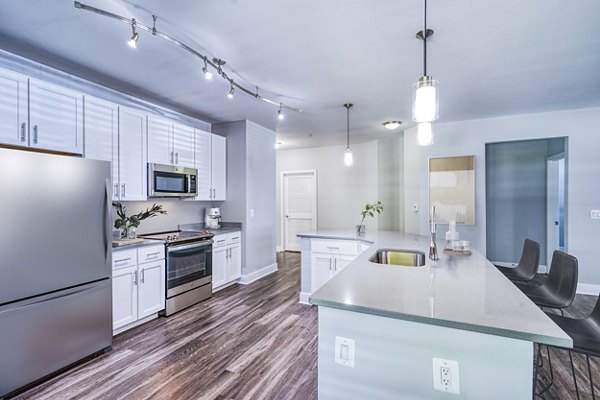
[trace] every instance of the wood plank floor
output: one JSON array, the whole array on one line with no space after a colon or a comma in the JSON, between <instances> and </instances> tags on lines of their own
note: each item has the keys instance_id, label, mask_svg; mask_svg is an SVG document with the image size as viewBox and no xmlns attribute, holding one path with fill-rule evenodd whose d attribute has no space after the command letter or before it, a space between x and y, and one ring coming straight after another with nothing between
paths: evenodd
<instances>
[{"instance_id":1,"label":"wood plank floor","mask_svg":"<svg viewBox=\"0 0 600 400\"><path fill-rule=\"evenodd\" d=\"M80 365L16 397L20 399L279 399L312 400L317 398L317 308L298 304L298 295L300 283L300 257L298 253L280 253L278 257L279 271L250 285L237 285L219 292L211 299L169 318L161 318L117 336L111 352ZM550 400L567 400L576 399L567 352L553 349L554 384L543 398ZM579 317L587 315L595 304L595 297L578 295L573 305L566 311L569 316ZM574 355L582 399L592 399L587 378L587 366L583 357ZM600 363L595 358L592 362L595 385L600 384ZM550 379L546 361L540 373L539 386Z\"/></svg>"}]
</instances>

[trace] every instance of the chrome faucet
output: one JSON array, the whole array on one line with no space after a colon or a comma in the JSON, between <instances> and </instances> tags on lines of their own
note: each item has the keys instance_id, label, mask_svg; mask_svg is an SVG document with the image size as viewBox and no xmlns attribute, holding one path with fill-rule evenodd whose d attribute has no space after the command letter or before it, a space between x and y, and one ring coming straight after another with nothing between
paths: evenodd
<instances>
[{"instance_id":1,"label":"chrome faucet","mask_svg":"<svg viewBox=\"0 0 600 400\"><path fill-rule=\"evenodd\" d=\"M437 254L436 235L435 210L435 206L431 206L430 223L430 243L429 256L430 260L435 261L439 260L438 253Z\"/></svg>"}]
</instances>

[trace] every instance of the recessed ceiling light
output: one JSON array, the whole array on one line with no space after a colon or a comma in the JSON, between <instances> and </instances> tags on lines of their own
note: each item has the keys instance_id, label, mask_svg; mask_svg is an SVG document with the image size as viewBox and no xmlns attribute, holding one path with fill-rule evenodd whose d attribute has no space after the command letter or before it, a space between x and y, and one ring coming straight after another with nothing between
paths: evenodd
<instances>
[{"instance_id":1,"label":"recessed ceiling light","mask_svg":"<svg viewBox=\"0 0 600 400\"><path fill-rule=\"evenodd\" d=\"M382 124L386 129L392 130L396 129L400 126L402 122L400 121L395 120L393 121L387 121Z\"/></svg>"}]
</instances>

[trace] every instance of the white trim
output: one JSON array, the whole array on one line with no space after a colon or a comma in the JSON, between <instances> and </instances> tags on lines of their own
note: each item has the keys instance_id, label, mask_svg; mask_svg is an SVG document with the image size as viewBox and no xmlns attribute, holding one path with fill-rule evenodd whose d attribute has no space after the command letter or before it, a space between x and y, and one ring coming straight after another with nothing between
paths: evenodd
<instances>
[{"instance_id":1,"label":"white trim","mask_svg":"<svg viewBox=\"0 0 600 400\"><path fill-rule=\"evenodd\" d=\"M579 283L577 286L577 294L592 295L598 296L600 293L600 285L590 284L585 284Z\"/></svg>"},{"instance_id":2,"label":"white trim","mask_svg":"<svg viewBox=\"0 0 600 400\"><path fill-rule=\"evenodd\" d=\"M131 323L127 325L114 330L113 331L113 336L115 336L130 329L146 323L153 320L158 318L159 316L159 312L152 314L144 318Z\"/></svg>"},{"instance_id":3,"label":"white trim","mask_svg":"<svg viewBox=\"0 0 600 400\"><path fill-rule=\"evenodd\" d=\"M242 275L238 283L245 285L251 283L268 275L278 271L277 263L273 264L269 265L251 273L246 275Z\"/></svg>"},{"instance_id":4,"label":"white trim","mask_svg":"<svg viewBox=\"0 0 600 400\"><path fill-rule=\"evenodd\" d=\"M213 294L221 290L231 286L235 284L239 283L240 278L233 280L213 289L212 292Z\"/></svg>"},{"instance_id":5,"label":"white trim","mask_svg":"<svg viewBox=\"0 0 600 400\"><path fill-rule=\"evenodd\" d=\"M276 252L282 252L284 251L282 246L281 245L277 245L276 248Z\"/></svg>"},{"instance_id":6,"label":"white trim","mask_svg":"<svg viewBox=\"0 0 600 400\"><path fill-rule=\"evenodd\" d=\"M302 304L311 305L308 301L308 300L311 295L311 293L307 292L300 292L299 297L299 303Z\"/></svg>"},{"instance_id":7,"label":"white trim","mask_svg":"<svg viewBox=\"0 0 600 400\"><path fill-rule=\"evenodd\" d=\"M284 180L286 175L293 175L312 174L314 177L314 191L313 196L314 218L314 229L317 229L318 225L318 177L317 170L294 170L290 171L282 171L280 174L280 214L280 231L281 233L280 238L281 242L278 247L282 251L286 251L285 246L285 189Z\"/></svg>"}]
</instances>

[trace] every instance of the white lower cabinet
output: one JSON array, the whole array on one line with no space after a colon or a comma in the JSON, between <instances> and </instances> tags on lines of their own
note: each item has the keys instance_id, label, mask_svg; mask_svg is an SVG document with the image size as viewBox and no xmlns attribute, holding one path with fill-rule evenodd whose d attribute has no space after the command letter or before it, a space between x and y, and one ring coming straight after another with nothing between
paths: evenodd
<instances>
[{"instance_id":1,"label":"white lower cabinet","mask_svg":"<svg viewBox=\"0 0 600 400\"><path fill-rule=\"evenodd\" d=\"M138 323L144 322L145 318L155 315L165 307L165 256L163 244L135 249L117 250L113 251L113 270L112 275L113 297L113 332L119 332L134 326Z\"/></svg>"},{"instance_id":2,"label":"white lower cabinet","mask_svg":"<svg viewBox=\"0 0 600 400\"><path fill-rule=\"evenodd\" d=\"M232 283L241 277L241 232L230 233L215 235L212 253L212 286L214 292Z\"/></svg>"},{"instance_id":3,"label":"white lower cabinet","mask_svg":"<svg viewBox=\"0 0 600 400\"><path fill-rule=\"evenodd\" d=\"M345 240L312 239L311 244L311 293L313 293L326 283L330 279L342 270L358 256L359 252L359 244L357 241Z\"/></svg>"}]
</instances>

